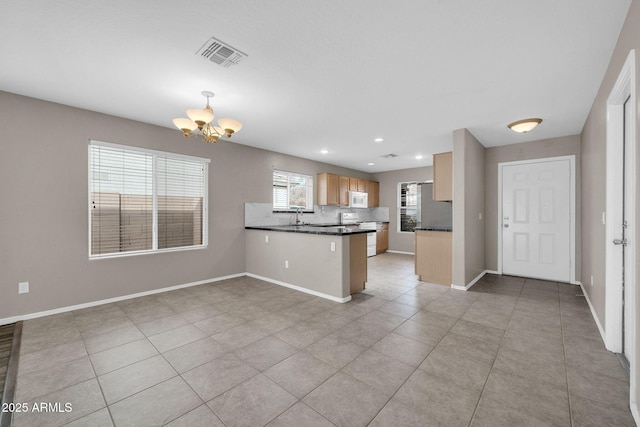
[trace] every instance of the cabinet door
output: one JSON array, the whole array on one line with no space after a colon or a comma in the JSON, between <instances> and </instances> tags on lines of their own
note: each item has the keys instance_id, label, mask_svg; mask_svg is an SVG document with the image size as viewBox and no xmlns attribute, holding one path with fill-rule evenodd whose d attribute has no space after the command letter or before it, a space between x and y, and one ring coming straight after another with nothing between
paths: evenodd
<instances>
[{"instance_id":1,"label":"cabinet door","mask_svg":"<svg viewBox=\"0 0 640 427\"><path fill-rule=\"evenodd\" d=\"M349 206L349 190L350 178L346 176L339 176L339 204L342 206Z\"/></svg>"},{"instance_id":2,"label":"cabinet door","mask_svg":"<svg viewBox=\"0 0 640 427\"><path fill-rule=\"evenodd\" d=\"M350 177L349 180L349 191L358 191L358 179L356 178Z\"/></svg>"},{"instance_id":3,"label":"cabinet door","mask_svg":"<svg viewBox=\"0 0 640 427\"><path fill-rule=\"evenodd\" d=\"M372 207L379 207L379 183L375 181L372 181L372 188L373 200L370 205ZM371 193L369 196L371 202Z\"/></svg>"},{"instance_id":4,"label":"cabinet door","mask_svg":"<svg viewBox=\"0 0 640 427\"><path fill-rule=\"evenodd\" d=\"M377 205L377 200L378 196L377 195L376 186L377 182L371 181L365 181L366 189L366 193L368 193L368 207L376 207Z\"/></svg>"},{"instance_id":5,"label":"cabinet door","mask_svg":"<svg viewBox=\"0 0 640 427\"><path fill-rule=\"evenodd\" d=\"M318 197L317 195L318 205L332 205L337 206L339 201L338 191L339 187L339 177L340 176L326 173L318 174Z\"/></svg>"},{"instance_id":6,"label":"cabinet door","mask_svg":"<svg viewBox=\"0 0 640 427\"><path fill-rule=\"evenodd\" d=\"M433 200L440 201L452 201L452 152L447 152L445 153L434 154L433 159Z\"/></svg>"},{"instance_id":7,"label":"cabinet door","mask_svg":"<svg viewBox=\"0 0 640 427\"><path fill-rule=\"evenodd\" d=\"M386 252L388 250L389 246L389 235L388 224L383 224L382 235L381 239L382 241L382 252Z\"/></svg>"},{"instance_id":8,"label":"cabinet door","mask_svg":"<svg viewBox=\"0 0 640 427\"><path fill-rule=\"evenodd\" d=\"M358 179L357 182L357 191L362 192L366 192L366 180L362 179Z\"/></svg>"}]
</instances>

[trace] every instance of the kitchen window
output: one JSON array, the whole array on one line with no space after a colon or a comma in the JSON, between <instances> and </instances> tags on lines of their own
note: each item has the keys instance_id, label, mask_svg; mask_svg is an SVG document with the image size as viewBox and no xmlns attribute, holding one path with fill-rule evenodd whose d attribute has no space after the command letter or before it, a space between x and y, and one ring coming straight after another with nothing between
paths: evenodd
<instances>
[{"instance_id":1,"label":"kitchen window","mask_svg":"<svg viewBox=\"0 0 640 427\"><path fill-rule=\"evenodd\" d=\"M202 248L207 247L207 191L209 159L188 156L95 141L89 141L89 258L100 258Z\"/></svg>"},{"instance_id":2,"label":"kitchen window","mask_svg":"<svg viewBox=\"0 0 640 427\"><path fill-rule=\"evenodd\" d=\"M416 182L402 182L398 184L398 232L414 232L417 220L417 193L418 187Z\"/></svg>"},{"instance_id":3,"label":"kitchen window","mask_svg":"<svg viewBox=\"0 0 640 427\"><path fill-rule=\"evenodd\" d=\"M313 212L313 177L306 175L290 172L275 170L273 172L273 211L279 211L292 212L298 210L305 212Z\"/></svg>"}]
</instances>

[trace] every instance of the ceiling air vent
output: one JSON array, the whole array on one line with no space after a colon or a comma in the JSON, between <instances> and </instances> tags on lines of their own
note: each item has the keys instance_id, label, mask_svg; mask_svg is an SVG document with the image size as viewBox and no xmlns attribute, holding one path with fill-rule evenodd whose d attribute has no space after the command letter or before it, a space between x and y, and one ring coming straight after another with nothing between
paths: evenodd
<instances>
[{"instance_id":1,"label":"ceiling air vent","mask_svg":"<svg viewBox=\"0 0 640 427\"><path fill-rule=\"evenodd\" d=\"M380 157L385 158L393 158L398 157L398 155L391 153L389 154L383 155Z\"/></svg>"},{"instance_id":2,"label":"ceiling air vent","mask_svg":"<svg viewBox=\"0 0 640 427\"><path fill-rule=\"evenodd\" d=\"M226 68L236 65L248 55L223 42L213 37L212 37L195 53L198 55Z\"/></svg>"}]
</instances>

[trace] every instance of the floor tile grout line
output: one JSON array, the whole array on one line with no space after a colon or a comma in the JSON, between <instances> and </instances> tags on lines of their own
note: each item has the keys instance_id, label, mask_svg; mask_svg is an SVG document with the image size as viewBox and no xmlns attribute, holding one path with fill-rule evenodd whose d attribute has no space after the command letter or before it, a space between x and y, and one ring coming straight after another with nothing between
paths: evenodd
<instances>
[{"instance_id":1,"label":"floor tile grout line","mask_svg":"<svg viewBox=\"0 0 640 427\"><path fill-rule=\"evenodd\" d=\"M437 344L435 344L426 356L422 359L420 363L417 364L415 368L412 372L402 383L379 410L376 413L373 417L368 423L369 425L390 402L397 394L398 392L416 372L420 369L420 365L424 362L440 343L448 334L455 325L461 320L464 315L471 307L470 305L447 330L447 332L439 339ZM405 320L402 324L397 327L399 327L411 318ZM424 310L425 305L419 309ZM392 333L396 328L388 333ZM378 342L385 338L384 337L378 341ZM438 378L442 379L442 378L436 375ZM444 296L445 292L442 293Z\"/></svg>"},{"instance_id":2,"label":"floor tile grout line","mask_svg":"<svg viewBox=\"0 0 640 427\"><path fill-rule=\"evenodd\" d=\"M560 316L560 325L562 337L562 341L563 357L565 372L566 385L567 397L567 401L569 409L570 426L574 426L574 419L572 410L571 399L570 387L569 385L568 368L566 351L565 338L564 326L562 308L562 301L561 301L559 289L558 290L558 301Z\"/></svg>"},{"instance_id":3,"label":"floor tile grout line","mask_svg":"<svg viewBox=\"0 0 640 427\"><path fill-rule=\"evenodd\" d=\"M492 372L493 372L496 361L504 340L508 327L509 323L510 323L518 301L522 293L526 280L524 280L520 288L520 291L517 296L515 302L504 331L497 349L496 354L491 364L491 367L483 385L482 389L479 395L473 412L469 421L468 426L471 426L476 414L481 400Z\"/></svg>"}]
</instances>

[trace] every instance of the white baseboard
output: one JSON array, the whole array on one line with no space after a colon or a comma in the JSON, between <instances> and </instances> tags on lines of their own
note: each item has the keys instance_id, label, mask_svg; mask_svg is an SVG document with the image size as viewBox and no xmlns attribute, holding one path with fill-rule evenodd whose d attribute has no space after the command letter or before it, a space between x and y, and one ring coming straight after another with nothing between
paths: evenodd
<instances>
[{"instance_id":1,"label":"white baseboard","mask_svg":"<svg viewBox=\"0 0 640 427\"><path fill-rule=\"evenodd\" d=\"M488 274L500 275L501 273L497 271L493 270L485 270L485 273Z\"/></svg>"},{"instance_id":2,"label":"white baseboard","mask_svg":"<svg viewBox=\"0 0 640 427\"><path fill-rule=\"evenodd\" d=\"M9 324L21 321L72 311L78 310L95 306L136 298L164 292L181 289L229 279L247 275L245 272L209 279L168 287L117 297L106 299L70 306L22 315L0 319L0 325Z\"/></svg>"},{"instance_id":3,"label":"white baseboard","mask_svg":"<svg viewBox=\"0 0 640 427\"><path fill-rule=\"evenodd\" d=\"M469 283L465 286L453 285L452 283L451 288L457 290L466 291L470 288L482 278L488 271L484 270Z\"/></svg>"},{"instance_id":4,"label":"white baseboard","mask_svg":"<svg viewBox=\"0 0 640 427\"><path fill-rule=\"evenodd\" d=\"M385 252L392 253L400 254L411 255L415 255L415 253L413 252L398 251L394 250L388 250Z\"/></svg>"},{"instance_id":5,"label":"white baseboard","mask_svg":"<svg viewBox=\"0 0 640 427\"><path fill-rule=\"evenodd\" d=\"M573 285L582 286L582 283L579 281L573 280L575 281L570 281L569 283Z\"/></svg>"},{"instance_id":6,"label":"white baseboard","mask_svg":"<svg viewBox=\"0 0 640 427\"><path fill-rule=\"evenodd\" d=\"M585 291L584 286L582 283L578 283L584 295L596 324L601 335L602 340L606 347L606 338L605 331L601 324L593 306L590 300L587 292Z\"/></svg>"},{"instance_id":7,"label":"white baseboard","mask_svg":"<svg viewBox=\"0 0 640 427\"><path fill-rule=\"evenodd\" d=\"M344 303L351 301L351 295L343 298L337 297L332 296L327 294L315 291L295 285L262 276L251 273L246 273L247 276L251 277L275 284L309 294L330 300L335 302Z\"/></svg>"}]
</instances>

